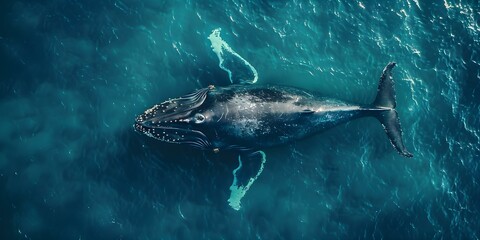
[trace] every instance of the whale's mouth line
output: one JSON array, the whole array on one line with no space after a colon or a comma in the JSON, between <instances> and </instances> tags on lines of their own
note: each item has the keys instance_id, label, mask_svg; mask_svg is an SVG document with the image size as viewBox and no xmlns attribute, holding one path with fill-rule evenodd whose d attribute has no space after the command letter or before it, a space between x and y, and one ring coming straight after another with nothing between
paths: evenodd
<instances>
[{"instance_id":1,"label":"whale's mouth line","mask_svg":"<svg viewBox=\"0 0 480 240\"><path fill-rule=\"evenodd\" d=\"M200 131L192 129L189 127L185 125L181 126L180 124L171 124L163 125L152 123L154 124L145 124L145 122L135 122L134 127L137 132L144 133L148 135L149 133L161 131L168 131L185 132L183 133L192 132L200 132ZM145 121L148 122L150 121Z\"/></svg>"},{"instance_id":2,"label":"whale's mouth line","mask_svg":"<svg viewBox=\"0 0 480 240\"><path fill-rule=\"evenodd\" d=\"M194 132L201 132L199 131L186 128L182 128L169 126L147 126L140 124L136 123L134 126L135 130L141 133L150 134L148 133L152 134L159 131L165 131L165 132L166 133L161 132L161 134L168 134L166 131L171 132L179 132L183 133Z\"/></svg>"},{"instance_id":3,"label":"whale's mouth line","mask_svg":"<svg viewBox=\"0 0 480 240\"><path fill-rule=\"evenodd\" d=\"M138 117L135 121L135 124L139 124L145 127L151 128L162 127L177 126L180 128L186 128L185 124L190 122L191 121L188 117L187 119L188 114L183 114L185 115L179 115L178 117L170 119L171 120L164 120L163 116L158 116L147 119L139 120Z\"/></svg>"},{"instance_id":4,"label":"whale's mouth line","mask_svg":"<svg viewBox=\"0 0 480 240\"><path fill-rule=\"evenodd\" d=\"M170 143L190 145L190 146L198 148L202 150L210 149L212 146L209 140L206 135L202 132L194 129L192 129L185 125L176 124L174 125L170 124L166 126L164 125L145 125L140 122L136 122L134 126L135 131L164 142Z\"/></svg>"}]
</instances>

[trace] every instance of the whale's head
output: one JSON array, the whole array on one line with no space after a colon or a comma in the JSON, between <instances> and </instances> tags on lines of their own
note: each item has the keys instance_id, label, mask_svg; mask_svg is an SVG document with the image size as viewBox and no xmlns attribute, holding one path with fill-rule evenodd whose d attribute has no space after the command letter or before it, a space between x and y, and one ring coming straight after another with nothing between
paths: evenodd
<instances>
[{"instance_id":1,"label":"whale's head","mask_svg":"<svg viewBox=\"0 0 480 240\"><path fill-rule=\"evenodd\" d=\"M208 92L213 88L209 87L197 91L191 94L178 98L169 100L154 106L143 113L136 117L134 127L137 132L142 133L148 136L164 142L178 144L186 144L204 150L211 148L211 144L205 134L199 130L198 126L203 124L206 118L198 110L206 100Z\"/></svg>"}]
</instances>

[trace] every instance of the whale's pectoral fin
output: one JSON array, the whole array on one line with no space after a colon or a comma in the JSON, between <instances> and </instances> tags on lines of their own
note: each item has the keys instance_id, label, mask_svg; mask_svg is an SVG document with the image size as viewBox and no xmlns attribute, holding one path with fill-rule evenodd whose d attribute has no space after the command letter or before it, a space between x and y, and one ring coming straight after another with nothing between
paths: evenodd
<instances>
[{"instance_id":1,"label":"whale's pectoral fin","mask_svg":"<svg viewBox=\"0 0 480 240\"><path fill-rule=\"evenodd\" d=\"M253 183L259 176L262 172L266 161L266 154L262 151L257 151L253 152L244 153L240 154L238 158L239 165L233 172L233 182L230 188L231 193L228 201L230 206L235 210L239 210L241 206L241 200L249 189Z\"/></svg>"},{"instance_id":2,"label":"whale's pectoral fin","mask_svg":"<svg viewBox=\"0 0 480 240\"><path fill-rule=\"evenodd\" d=\"M229 76L230 84L252 84L256 82L258 78L258 74L256 70L250 63L237 53L221 38L220 33L221 29L219 28L212 31L208 38L211 42L212 49L216 54L219 60L219 67L227 72Z\"/></svg>"}]
</instances>

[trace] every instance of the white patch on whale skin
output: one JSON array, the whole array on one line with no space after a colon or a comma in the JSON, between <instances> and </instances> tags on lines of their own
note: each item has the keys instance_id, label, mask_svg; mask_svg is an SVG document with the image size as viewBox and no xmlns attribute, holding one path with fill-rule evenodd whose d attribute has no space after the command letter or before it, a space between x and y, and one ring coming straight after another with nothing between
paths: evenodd
<instances>
[{"instance_id":1,"label":"white patch on whale skin","mask_svg":"<svg viewBox=\"0 0 480 240\"><path fill-rule=\"evenodd\" d=\"M212 49L216 54L219 60L219 67L227 72L231 83L234 83L234 80L232 78L232 71L225 66L224 65L224 58L225 52L231 54L236 58L242 62L249 68L253 75L254 79L246 79L245 82L253 83L257 82L258 78L258 73L254 67L246 60L237 53L221 38L220 34L221 28L217 28L212 31L208 38L211 42Z\"/></svg>"},{"instance_id":2,"label":"white patch on whale skin","mask_svg":"<svg viewBox=\"0 0 480 240\"><path fill-rule=\"evenodd\" d=\"M247 138L252 138L257 136L258 131L262 128L263 122L256 119L252 119L242 118L243 119L235 120L234 124L239 133L239 135L243 136Z\"/></svg>"},{"instance_id":3,"label":"white patch on whale skin","mask_svg":"<svg viewBox=\"0 0 480 240\"><path fill-rule=\"evenodd\" d=\"M239 94L234 96L234 97L231 101L232 108L233 108L236 115L232 120L232 130L235 131L236 135L241 137L245 139L252 139L264 134L270 131L270 127L265 122L258 118L258 111L262 111L261 108L264 107L260 104L261 100L257 97L245 94Z\"/></svg>"}]
</instances>

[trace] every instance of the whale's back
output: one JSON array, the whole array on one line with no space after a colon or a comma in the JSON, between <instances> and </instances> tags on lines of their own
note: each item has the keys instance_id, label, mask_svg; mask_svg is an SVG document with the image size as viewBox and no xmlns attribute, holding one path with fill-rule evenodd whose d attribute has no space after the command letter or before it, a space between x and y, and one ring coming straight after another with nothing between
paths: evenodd
<instances>
[{"instance_id":1,"label":"whale's back","mask_svg":"<svg viewBox=\"0 0 480 240\"><path fill-rule=\"evenodd\" d=\"M354 106L338 100L319 97L311 93L291 87L283 86L267 86L259 87L250 85L215 89L208 95L204 113L209 119L207 126L218 136L218 141L234 145L240 145L254 147L272 146L300 139L322 130L339 124L349 120L356 114L352 111L348 113L342 109Z\"/></svg>"}]
</instances>

